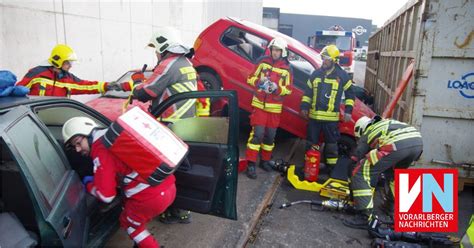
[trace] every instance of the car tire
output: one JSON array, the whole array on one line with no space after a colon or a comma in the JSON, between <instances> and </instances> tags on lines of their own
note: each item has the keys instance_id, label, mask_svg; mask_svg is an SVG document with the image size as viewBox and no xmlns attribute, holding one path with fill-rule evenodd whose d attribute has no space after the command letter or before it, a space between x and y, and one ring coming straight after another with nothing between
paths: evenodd
<instances>
[{"instance_id":1,"label":"car tire","mask_svg":"<svg viewBox=\"0 0 474 248\"><path fill-rule=\"evenodd\" d=\"M202 81L207 90L220 90L221 88L221 83L217 76L209 72L200 72L199 75L200 80Z\"/></svg>"},{"instance_id":2,"label":"car tire","mask_svg":"<svg viewBox=\"0 0 474 248\"><path fill-rule=\"evenodd\" d=\"M352 137L343 134L339 140L338 143L338 150L339 156L343 155L346 156L350 156L353 150L355 149L356 145L356 141Z\"/></svg>"}]
</instances>

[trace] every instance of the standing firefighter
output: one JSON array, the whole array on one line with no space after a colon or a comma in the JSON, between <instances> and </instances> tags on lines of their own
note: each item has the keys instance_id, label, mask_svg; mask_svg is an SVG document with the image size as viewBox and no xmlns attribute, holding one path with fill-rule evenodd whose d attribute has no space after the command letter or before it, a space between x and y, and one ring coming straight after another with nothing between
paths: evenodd
<instances>
[{"instance_id":1,"label":"standing firefighter","mask_svg":"<svg viewBox=\"0 0 474 248\"><path fill-rule=\"evenodd\" d=\"M132 75L133 85L131 85L127 82L122 85L122 89L127 90L132 90L133 98L143 102L151 101L150 109L152 109L166 99L175 94L193 91L197 91L197 74L190 61L185 55L191 51L183 45L177 30L172 28L167 27L159 30L153 34L147 46L154 49L158 61L152 75L147 79L145 79L143 72L137 72ZM190 100L181 101L166 110L161 116L161 120L168 121L192 117L196 116L196 99L188 99ZM160 216L159 220L164 223L191 223L190 212L174 208L170 208Z\"/></svg>"},{"instance_id":2,"label":"standing firefighter","mask_svg":"<svg viewBox=\"0 0 474 248\"><path fill-rule=\"evenodd\" d=\"M345 113L342 118L346 122L351 120L351 115L354 103L354 96L351 85L352 81L349 76L337 63L340 52L335 45L327 45L321 52L323 63L321 67L313 73L308 81L301 103L301 113L305 118L309 117L307 136L308 142L306 148L308 150L313 146L317 146L320 138L320 133L323 132L325 140L325 149L324 153L326 162L331 168L336 164L338 156L338 149L337 142L340 136L338 127L339 117L339 109L343 91L345 95Z\"/></svg>"},{"instance_id":3,"label":"standing firefighter","mask_svg":"<svg viewBox=\"0 0 474 248\"><path fill-rule=\"evenodd\" d=\"M270 171L272 169L269 162L275 145L274 140L278 126L279 126L280 118L284 96L291 94L293 78L287 58L288 54L286 41L280 38L274 38L268 45L271 55L262 57L254 73L250 75L247 81L250 85L254 87L254 95L252 101L253 110L250 118L252 129L247 145L246 158L248 161L247 176L253 180L257 177L255 165L260 150L262 150L261 155L260 167L266 171Z\"/></svg>"},{"instance_id":4,"label":"standing firefighter","mask_svg":"<svg viewBox=\"0 0 474 248\"><path fill-rule=\"evenodd\" d=\"M366 229L369 222L372 218L374 187L377 183L379 175L384 172L398 168L404 169L409 167L414 161L418 160L422 152L423 146L421 134L413 127L399 121L387 119L382 120L378 115L372 119L364 116L356 122L354 132L355 137L359 138L357 147L354 154L351 158L357 164L353 172L350 180L351 194L357 214L352 219L344 220L344 224L350 227L362 229Z\"/></svg>"},{"instance_id":5,"label":"standing firefighter","mask_svg":"<svg viewBox=\"0 0 474 248\"><path fill-rule=\"evenodd\" d=\"M84 177L83 182L86 188L87 192L93 195L100 200L106 203L111 203L117 194L117 187L120 186L125 196L123 200L123 210L119 218L121 227L126 230L131 239L140 247L159 247L158 243L146 228L146 224L153 218L163 212L174 201L176 193L175 179L174 175L168 176L161 184L152 187L144 180L140 178L138 173L129 167L115 156L112 152L107 149L102 140L107 129L99 129L97 124L92 119L85 117L75 117L68 120L64 125L62 131L63 138L66 145L84 156L90 156L94 164L94 176L88 176Z\"/></svg>"},{"instance_id":6,"label":"standing firefighter","mask_svg":"<svg viewBox=\"0 0 474 248\"><path fill-rule=\"evenodd\" d=\"M151 76L146 80L142 71L132 74L133 85L125 85L121 87L125 90L133 88L133 97L143 102L151 101L151 109L169 97L175 94L193 91L197 91L197 74L190 61L185 55L189 53L189 49L183 46L180 38L176 30L171 28L163 28L152 35L148 46L155 49L155 52L158 62ZM164 113L161 117L165 121L169 120L186 118L195 116L196 112L195 103L196 99L190 99L185 101L181 101L175 104Z\"/></svg>"},{"instance_id":7,"label":"standing firefighter","mask_svg":"<svg viewBox=\"0 0 474 248\"><path fill-rule=\"evenodd\" d=\"M61 44L59 44L54 47L48 60L48 61L51 66L38 66L29 70L22 80L17 83L17 85L26 87L30 89L30 95L49 96L59 96L64 97L77 94L89 94L104 93L108 90L111 90L107 82L89 81L80 79L71 73L69 71L72 66L73 62L77 60L77 56L71 47Z\"/></svg>"}]
</instances>

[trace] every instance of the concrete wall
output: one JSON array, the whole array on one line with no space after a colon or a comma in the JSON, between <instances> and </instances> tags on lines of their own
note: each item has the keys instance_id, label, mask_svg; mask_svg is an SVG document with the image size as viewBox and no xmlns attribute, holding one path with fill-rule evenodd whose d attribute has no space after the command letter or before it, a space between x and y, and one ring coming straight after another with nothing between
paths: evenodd
<instances>
[{"instance_id":1,"label":"concrete wall","mask_svg":"<svg viewBox=\"0 0 474 248\"><path fill-rule=\"evenodd\" d=\"M84 79L110 81L116 79L125 71L134 68L140 68L146 62L150 67L156 63L155 55L152 50L144 49L154 29L161 26L173 26L181 30L184 42L190 47L199 33L210 24L221 17L232 16L249 20L261 24L262 20L262 0L230 0L226 1L204 0L185 1L181 0L147 0L137 1L123 0L119 1L103 0L98 1L88 0L72 1L68 0L0 0L0 69L7 69L12 71L21 79L29 68L45 63L52 48L58 43L65 43L72 46L79 58L79 62L75 64L71 71L77 76Z\"/></svg>"}]
</instances>

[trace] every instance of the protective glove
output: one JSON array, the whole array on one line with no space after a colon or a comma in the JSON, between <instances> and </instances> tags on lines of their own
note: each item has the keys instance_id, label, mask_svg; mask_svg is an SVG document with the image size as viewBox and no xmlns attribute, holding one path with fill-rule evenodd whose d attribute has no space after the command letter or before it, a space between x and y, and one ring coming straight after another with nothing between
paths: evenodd
<instances>
[{"instance_id":1,"label":"protective glove","mask_svg":"<svg viewBox=\"0 0 474 248\"><path fill-rule=\"evenodd\" d=\"M309 111L307 110L301 110L300 113L300 115L306 119L308 118Z\"/></svg>"},{"instance_id":2,"label":"protective glove","mask_svg":"<svg viewBox=\"0 0 474 248\"><path fill-rule=\"evenodd\" d=\"M121 85L116 83L117 82L111 82L107 84L106 90L109 91L118 91L122 90L122 86Z\"/></svg>"},{"instance_id":3,"label":"protective glove","mask_svg":"<svg viewBox=\"0 0 474 248\"><path fill-rule=\"evenodd\" d=\"M277 90L278 89L278 85L276 83L272 82L270 82L266 91L266 93L271 94Z\"/></svg>"},{"instance_id":4,"label":"protective glove","mask_svg":"<svg viewBox=\"0 0 474 248\"><path fill-rule=\"evenodd\" d=\"M94 178L94 176L86 176L82 179L82 184L83 182L84 186L87 186L87 184L93 182Z\"/></svg>"},{"instance_id":5,"label":"protective glove","mask_svg":"<svg viewBox=\"0 0 474 248\"><path fill-rule=\"evenodd\" d=\"M144 73L140 71L138 72L136 72L131 75L131 79L133 80L134 84L138 84L143 82L145 79Z\"/></svg>"},{"instance_id":6,"label":"protective glove","mask_svg":"<svg viewBox=\"0 0 474 248\"><path fill-rule=\"evenodd\" d=\"M351 114L345 113L344 116L343 120L345 121L343 122L349 122L352 118Z\"/></svg>"},{"instance_id":7,"label":"protective glove","mask_svg":"<svg viewBox=\"0 0 474 248\"><path fill-rule=\"evenodd\" d=\"M265 91L268 89L269 79L265 77L266 78L264 78L258 82L257 87L259 89Z\"/></svg>"}]
</instances>

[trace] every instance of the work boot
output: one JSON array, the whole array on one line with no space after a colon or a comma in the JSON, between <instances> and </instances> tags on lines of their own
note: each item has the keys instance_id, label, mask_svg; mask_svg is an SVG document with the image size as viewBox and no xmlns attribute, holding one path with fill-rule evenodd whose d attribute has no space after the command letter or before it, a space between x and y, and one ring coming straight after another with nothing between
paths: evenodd
<instances>
[{"instance_id":1,"label":"work boot","mask_svg":"<svg viewBox=\"0 0 474 248\"><path fill-rule=\"evenodd\" d=\"M272 164L274 164L274 161L267 161L261 160L263 161L260 161L259 167L263 169L264 171L268 172L272 171Z\"/></svg>"},{"instance_id":2,"label":"work boot","mask_svg":"<svg viewBox=\"0 0 474 248\"><path fill-rule=\"evenodd\" d=\"M247 177L251 179L255 179L257 178L255 162L249 161L248 160L248 164L246 172Z\"/></svg>"},{"instance_id":3,"label":"work boot","mask_svg":"<svg viewBox=\"0 0 474 248\"><path fill-rule=\"evenodd\" d=\"M178 223L183 224L187 224L191 223L191 218L190 211L174 208L168 208L168 209L158 217L159 221L165 224L174 224Z\"/></svg>"},{"instance_id":4,"label":"work boot","mask_svg":"<svg viewBox=\"0 0 474 248\"><path fill-rule=\"evenodd\" d=\"M370 215L368 211L358 211L355 215L348 219L343 220L343 224L347 226L352 228L359 229L367 230L369 225L369 223Z\"/></svg>"}]
</instances>

